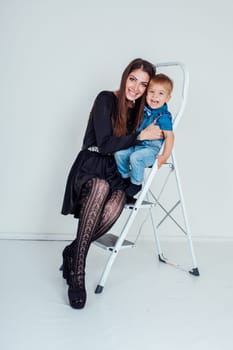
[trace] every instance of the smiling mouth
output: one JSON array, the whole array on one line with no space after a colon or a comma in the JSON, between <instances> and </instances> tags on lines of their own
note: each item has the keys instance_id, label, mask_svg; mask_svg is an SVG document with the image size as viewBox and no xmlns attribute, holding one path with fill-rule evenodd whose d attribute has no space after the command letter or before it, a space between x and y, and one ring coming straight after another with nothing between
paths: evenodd
<instances>
[{"instance_id":1,"label":"smiling mouth","mask_svg":"<svg viewBox=\"0 0 233 350\"><path fill-rule=\"evenodd\" d=\"M136 90L133 90L129 89L129 92L133 94L134 94L138 93L134 91Z\"/></svg>"},{"instance_id":2,"label":"smiling mouth","mask_svg":"<svg viewBox=\"0 0 233 350\"><path fill-rule=\"evenodd\" d=\"M137 92L136 92L129 90L128 91L128 95L134 99L137 95Z\"/></svg>"}]
</instances>

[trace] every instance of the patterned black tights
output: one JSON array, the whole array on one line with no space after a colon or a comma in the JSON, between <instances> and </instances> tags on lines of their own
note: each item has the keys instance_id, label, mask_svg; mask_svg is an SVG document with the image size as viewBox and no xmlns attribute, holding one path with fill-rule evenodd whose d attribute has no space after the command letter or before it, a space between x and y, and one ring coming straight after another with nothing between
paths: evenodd
<instances>
[{"instance_id":1,"label":"patterned black tights","mask_svg":"<svg viewBox=\"0 0 233 350\"><path fill-rule=\"evenodd\" d=\"M104 180L96 178L93 178L84 185L81 194L81 207L79 215L79 220L77 238L71 243L70 247L73 253L73 274L75 278L75 284L80 288L85 288L85 279L84 281L86 258L91 242L95 240L104 234L110 229L122 212L125 202L125 193L120 190L115 190L109 197L109 192L110 188L108 182Z\"/></svg>"}]
</instances>

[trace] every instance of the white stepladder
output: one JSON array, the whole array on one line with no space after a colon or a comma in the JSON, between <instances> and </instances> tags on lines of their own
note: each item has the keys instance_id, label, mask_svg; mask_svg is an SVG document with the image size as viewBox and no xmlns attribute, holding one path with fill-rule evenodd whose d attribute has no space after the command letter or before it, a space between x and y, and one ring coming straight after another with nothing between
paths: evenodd
<instances>
[{"instance_id":1,"label":"white stepladder","mask_svg":"<svg viewBox=\"0 0 233 350\"><path fill-rule=\"evenodd\" d=\"M138 197L134 205L129 204L124 207L130 211L130 212L126 221L119 235L108 233L98 239L95 244L109 251L110 255L99 282L94 293L101 293L104 287L112 266L118 254L121 249L135 246L135 243L125 239L130 230L141 208L149 209L149 214L157 246L159 261L171 265L187 272L195 276L199 276L199 271L197 265L196 259L191 236L181 184L180 177L173 148L171 156L168 162L161 167L168 167L168 173L163 183L162 188L156 197L150 188L158 170L157 163L156 160L144 182L143 188ZM161 224L169 217L186 236L191 255L192 263L192 268L185 268L175 263L164 257L161 246L158 230ZM180 62L167 62L156 64L156 68L167 67L178 68L181 73L181 94L179 107L177 113L173 114L173 129L175 130L177 127L183 114L187 99L187 95L189 84L189 75L186 65ZM178 201L168 210L160 203L160 198L171 174L173 174L175 179L176 188L178 195ZM180 205L181 207L184 229L172 215L172 211ZM165 213L162 219L158 222L155 213L155 209L159 207Z\"/></svg>"}]
</instances>

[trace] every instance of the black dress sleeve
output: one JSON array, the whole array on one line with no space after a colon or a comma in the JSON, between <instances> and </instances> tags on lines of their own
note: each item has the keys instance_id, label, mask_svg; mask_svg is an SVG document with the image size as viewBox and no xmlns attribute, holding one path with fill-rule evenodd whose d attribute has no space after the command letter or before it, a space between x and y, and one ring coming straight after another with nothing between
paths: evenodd
<instances>
[{"instance_id":1,"label":"black dress sleeve","mask_svg":"<svg viewBox=\"0 0 233 350\"><path fill-rule=\"evenodd\" d=\"M97 97L93 106L91 113L91 117L95 134L96 144L101 154L111 154L119 150L127 148L136 144L137 140L137 136L139 132L134 132L130 134L125 136L117 137L113 135L112 118L116 113L117 103L115 95L112 93L101 92Z\"/></svg>"}]
</instances>

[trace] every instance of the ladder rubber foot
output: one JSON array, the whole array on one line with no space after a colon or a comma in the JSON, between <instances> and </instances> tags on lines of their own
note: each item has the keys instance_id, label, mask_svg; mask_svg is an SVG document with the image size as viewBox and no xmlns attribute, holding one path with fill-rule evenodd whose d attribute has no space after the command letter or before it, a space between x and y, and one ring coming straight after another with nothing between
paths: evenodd
<instances>
[{"instance_id":1,"label":"ladder rubber foot","mask_svg":"<svg viewBox=\"0 0 233 350\"><path fill-rule=\"evenodd\" d=\"M100 294L103 290L104 287L100 285L97 285L96 289L95 290L95 294Z\"/></svg>"},{"instance_id":2,"label":"ladder rubber foot","mask_svg":"<svg viewBox=\"0 0 233 350\"><path fill-rule=\"evenodd\" d=\"M189 273L195 276L199 276L200 274L198 268L193 268L193 269L189 271Z\"/></svg>"},{"instance_id":3,"label":"ladder rubber foot","mask_svg":"<svg viewBox=\"0 0 233 350\"><path fill-rule=\"evenodd\" d=\"M159 253L158 257L160 262L166 263L166 260L164 258L163 259Z\"/></svg>"}]
</instances>

